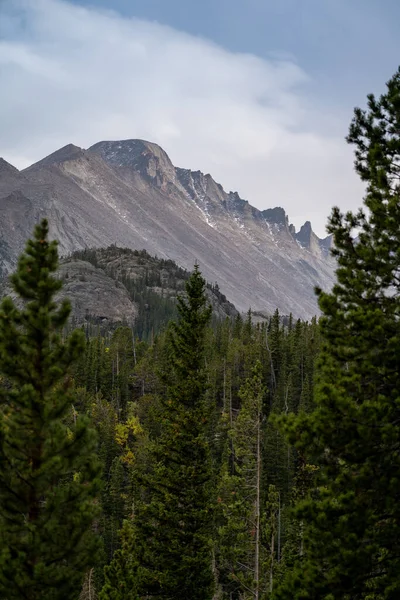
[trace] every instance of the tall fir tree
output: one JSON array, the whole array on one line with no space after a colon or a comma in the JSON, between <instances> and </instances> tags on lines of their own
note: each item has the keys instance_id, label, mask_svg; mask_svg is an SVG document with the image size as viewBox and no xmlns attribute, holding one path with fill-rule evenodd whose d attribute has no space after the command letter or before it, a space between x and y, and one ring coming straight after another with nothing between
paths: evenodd
<instances>
[{"instance_id":1,"label":"tall fir tree","mask_svg":"<svg viewBox=\"0 0 400 600\"><path fill-rule=\"evenodd\" d=\"M57 242L48 242L48 223L44 220L35 229L33 240L28 241L11 281L19 301L14 302L9 296L0 305L0 370L8 383L0 392L0 597L9 600L57 600L78 597L84 573L93 566L98 543L93 531L93 522L97 512L95 500L99 487L99 465L96 456L97 438L85 417L75 414L72 426L67 425L67 414L73 409L68 369L84 348L83 332L75 332L63 342L61 334L70 313L70 305L67 300L58 305L54 297L63 284L54 274L58 265Z\"/></svg>"},{"instance_id":2,"label":"tall fir tree","mask_svg":"<svg viewBox=\"0 0 400 600\"><path fill-rule=\"evenodd\" d=\"M209 436L213 407L207 391L205 360L205 332L211 316L205 292L205 281L196 265L194 271L186 284L186 296L178 298L179 321L171 328L169 361L162 377L166 385L166 391L162 397L160 414L161 430L150 448L151 464L150 472L142 474L143 496L137 507L135 518L135 536L140 567L138 585L141 595L156 596L163 600L174 600L178 598L190 598L194 600L209 600L213 597L214 577L212 565L213 511L214 506L212 465Z\"/></svg>"},{"instance_id":3,"label":"tall fir tree","mask_svg":"<svg viewBox=\"0 0 400 600\"><path fill-rule=\"evenodd\" d=\"M105 576L105 582L100 594L100 600L139 600L138 591L138 566L135 549L134 530L131 522L127 520L123 524L120 534L121 542L120 547L115 553L113 559L110 564L106 566L104 570Z\"/></svg>"},{"instance_id":4,"label":"tall fir tree","mask_svg":"<svg viewBox=\"0 0 400 600\"><path fill-rule=\"evenodd\" d=\"M291 440L319 468L316 472L316 490L298 505L298 516L304 523L304 554L275 597L280 599L357 600L394 600L400 597L400 455L399 450L400 428L400 134L400 69L388 83L386 93L378 99L369 95L367 110L356 109L347 140L356 147L356 170L367 184L364 210L344 215L335 207L328 228L334 237L334 254L338 260L337 281L330 293L319 291L319 302L323 315L321 326L323 342L315 410L310 417L289 418L285 426Z\"/></svg>"},{"instance_id":5,"label":"tall fir tree","mask_svg":"<svg viewBox=\"0 0 400 600\"><path fill-rule=\"evenodd\" d=\"M263 436L262 409L263 400L266 393L263 383L261 362L257 361L250 376L246 379L239 392L242 403L239 413L229 430L228 455L222 468L218 499L221 524L218 533L218 567L224 598L239 599L257 599L262 597L262 589L265 582L261 540L262 464L262 440Z\"/></svg>"}]
</instances>

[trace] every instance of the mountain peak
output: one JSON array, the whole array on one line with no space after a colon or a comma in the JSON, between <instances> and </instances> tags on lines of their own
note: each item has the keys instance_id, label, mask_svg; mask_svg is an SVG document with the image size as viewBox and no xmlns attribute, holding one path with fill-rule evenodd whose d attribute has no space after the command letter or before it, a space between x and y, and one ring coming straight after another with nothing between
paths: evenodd
<instances>
[{"instance_id":1,"label":"mountain peak","mask_svg":"<svg viewBox=\"0 0 400 600\"><path fill-rule=\"evenodd\" d=\"M310 221L306 221L295 235L296 240L300 243L301 246L310 251L314 253L319 253L322 249L321 242L317 235L313 232L312 227Z\"/></svg>"},{"instance_id":2,"label":"mountain peak","mask_svg":"<svg viewBox=\"0 0 400 600\"><path fill-rule=\"evenodd\" d=\"M1 157L0 158L0 176L11 174L9 175L15 175L19 173L19 170Z\"/></svg>"},{"instance_id":3,"label":"mountain peak","mask_svg":"<svg viewBox=\"0 0 400 600\"><path fill-rule=\"evenodd\" d=\"M106 140L98 142L90 147L88 151L100 154L105 161L114 166L125 167L134 165L141 155L151 154L170 162L168 155L158 144L140 139L129 139L125 140L120 140L110 141Z\"/></svg>"},{"instance_id":4,"label":"mountain peak","mask_svg":"<svg viewBox=\"0 0 400 600\"><path fill-rule=\"evenodd\" d=\"M137 171L149 181L156 185L163 186L169 181L175 181L175 169L167 154L158 144L139 139L127 139L129 140L111 141L101 141L91 146L88 151L100 155L102 159L113 167L122 168L132 168Z\"/></svg>"},{"instance_id":5,"label":"mountain peak","mask_svg":"<svg viewBox=\"0 0 400 600\"><path fill-rule=\"evenodd\" d=\"M4 172L15 173L19 173L18 169L13 165L5 160L0 155L0 173L6 173Z\"/></svg>"},{"instance_id":6,"label":"mountain peak","mask_svg":"<svg viewBox=\"0 0 400 600\"><path fill-rule=\"evenodd\" d=\"M321 239L313 232L312 227L310 221L306 221L298 233L294 236L300 244L300 245L309 250L315 253L322 252L323 255L329 255L333 244L333 235L328 235L325 239Z\"/></svg>"},{"instance_id":7,"label":"mountain peak","mask_svg":"<svg viewBox=\"0 0 400 600\"><path fill-rule=\"evenodd\" d=\"M285 211L282 207L276 207L274 208L266 209L261 212L266 221L276 224L281 225L288 225L288 218Z\"/></svg>"},{"instance_id":8,"label":"mountain peak","mask_svg":"<svg viewBox=\"0 0 400 600\"><path fill-rule=\"evenodd\" d=\"M72 144L68 144L63 147L39 161L28 167L25 171L28 171L39 168L62 164L64 162L77 159L83 156L85 151L81 148Z\"/></svg>"},{"instance_id":9,"label":"mountain peak","mask_svg":"<svg viewBox=\"0 0 400 600\"><path fill-rule=\"evenodd\" d=\"M174 167L166 153L156 144L143 140L132 139L117 141L101 141L86 151L70 143L19 174L3 161L0 167L10 175L0 176L0 195L2 214L0 221L0 259L7 270L12 267L34 223L44 214L48 217L52 235L59 239L61 252L65 254L82 247L100 247L115 244L129 248L144 248L153 254L180 261L181 266L190 269L197 260L206 278L219 284L240 310L247 310L249 305L261 310L274 311L277 306L281 312L310 317L317 310L313 287L329 288L333 280L334 259L327 250L328 240L322 241L313 233L310 222L305 223L296 237L295 228L289 225L285 210L279 206L261 211L239 196L238 192L227 192L207 173Z\"/></svg>"},{"instance_id":10,"label":"mountain peak","mask_svg":"<svg viewBox=\"0 0 400 600\"><path fill-rule=\"evenodd\" d=\"M304 236L305 235L311 235L312 231L312 229L311 222L307 220L302 226L299 233L302 232Z\"/></svg>"}]
</instances>

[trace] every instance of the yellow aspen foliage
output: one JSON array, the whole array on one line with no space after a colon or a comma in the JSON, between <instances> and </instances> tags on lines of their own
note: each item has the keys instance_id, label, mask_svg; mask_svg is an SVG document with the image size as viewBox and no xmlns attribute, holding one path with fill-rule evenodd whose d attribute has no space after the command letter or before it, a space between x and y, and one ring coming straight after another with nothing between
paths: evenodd
<instances>
[{"instance_id":1,"label":"yellow aspen foliage","mask_svg":"<svg viewBox=\"0 0 400 600\"><path fill-rule=\"evenodd\" d=\"M135 416L130 416L126 422L117 424L115 430L115 438L116 442L122 449L121 461L128 465L132 465L135 460L135 456L132 447L138 436L143 433L143 429L140 424L139 419Z\"/></svg>"}]
</instances>

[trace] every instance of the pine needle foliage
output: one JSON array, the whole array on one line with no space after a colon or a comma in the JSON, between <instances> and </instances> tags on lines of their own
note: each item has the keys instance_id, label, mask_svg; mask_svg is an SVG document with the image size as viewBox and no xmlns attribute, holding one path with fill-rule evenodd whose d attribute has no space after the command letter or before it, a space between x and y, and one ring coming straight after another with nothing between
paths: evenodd
<instances>
[{"instance_id":1,"label":"pine needle foliage","mask_svg":"<svg viewBox=\"0 0 400 600\"><path fill-rule=\"evenodd\" d=\"M163 600L174 600L178 598L190 598L194 600L211 600L213 595L214 577L212 565L213 515L214 502L212 465L208 432L213 409L207 391L205 356L205 331L211 317L211 309L208 305L205 293L205 283L197 265L186 284L186 295L178 300L179 321L172 327L168 365L162 377L167 388L161 402L161 433L154 441L151 451L152 469L144 478L144 501L137 507L136 526L140 568L140 589L143 595L156 596Z\"/></svg>"},{"instance_id":2,"label":"pine needle foliage","mask_svg":"<svg viewBox=\"0 0 400 600\"><path fill-rule=\"evenodd\" d=\"M33 239L28 241L11 281L17 300L6 297L0 305L0 370L8 385L1 387L0 404L0 597L9 600L61 600L78 597L84 574L93 566L98 542L93 531L93 524L97 511L95 500L99 487L99 464L96 456L97 438L84 416L74 414L73 426L67 427L69 413L73 410L68 373L70 367L84 349L83 332L74 332L67 340L62 340L62 332L71 310L68 300L57 304L55 296L63 284L55 275L58 264L57 243L48 241L48 223L44 219L35 229Z\"/></svg>"},{"instance_id":3,"label":"pine needle foliage","mask_svg":"<svg viewBox=\"0 0 400 600\"><path fill-rule=\"evenodd\" d=\"M330 293L318 291L320 307L323 313L321 324L323 346L320 358L315 410L309 416L303 415L285 420L285 427L290 440L318 467L314 492L298 505L298 517L304 525L304 554L275 598L290 600L394 600L400 597L400 370L400 69L387 84L386 93L379 98L369 95L367 110L356 109L347 141L355 146L355 168L367 186L364 209L344 215L335 207L330 219L329 230L334 236L334 253L338 260L337 281Z\"/></svg>"}]
</instances>

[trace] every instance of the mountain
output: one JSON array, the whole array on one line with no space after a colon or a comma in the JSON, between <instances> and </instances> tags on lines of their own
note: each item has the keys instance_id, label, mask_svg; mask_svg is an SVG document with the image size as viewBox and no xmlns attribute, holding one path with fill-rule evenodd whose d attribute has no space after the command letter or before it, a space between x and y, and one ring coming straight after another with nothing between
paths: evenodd
<instances>
[{"instance_id":1,"label":"mountain","mask_svg":"<svg viewBox=\"0 0 400 600\"><path fill-rule=\"evenodd\" d=\"M63 280L63 287L57 299L69 298L72 306L72 316L75 327L83 324L113 328L121 322L131 326L141 339L145 339L156 333L167 324L170 319L177 317L176 302L177 294L184 294L186 282L190 274L172 261L153 257L144 250L140 251L112 246L105 248L76 251L71 255L61 260L58 272L59 277ZM238 312L215 285L207 284L206 293L215 317L222 319L237 316ZM17 298L6 277L0 283L0 297L7 295Z\"/></svg>"},{"instance_id":2,"label":"mountain","mask_svg":"<svg viewBox=\"0 0 400 600\"><path fill-rule=\"evenodd\" d=\"M45 216L49 218L52 236L60 240L60 252L66 255L78 249L90 247L106 247L112 244L133 249L145 249L151 254L176 261L180 266L190 270L197 261L206 279L212 282L218 281L221 290L239 309L272 312L278 307L282 313L308 318L318 312L313 289L316 284L326 289L332 285L335 263L329 252L330 239L320 240L314 233L308 221L297 234L283 208L277 207L261 211L252 206L235 192L227 192L208 174L175 167L164 150L156 144L141 140L101 141L86 150L70 144L22 171L16 169L4 161L0 162L0 265L3 272L10 270L37 220Z\"/></svg>"}]
</instances>

